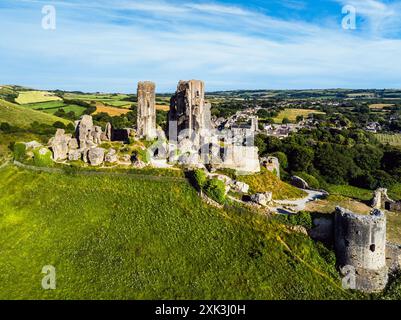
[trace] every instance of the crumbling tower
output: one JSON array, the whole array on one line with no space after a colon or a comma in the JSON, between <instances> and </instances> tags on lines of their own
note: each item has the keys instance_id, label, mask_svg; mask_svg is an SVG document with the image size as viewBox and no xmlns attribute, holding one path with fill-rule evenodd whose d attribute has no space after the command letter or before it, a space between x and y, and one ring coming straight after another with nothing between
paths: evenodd
<instances>
[{"instance_id":1,"label":"crumbling tower","mask_svg":"<svg viewBox=\"0 0 401 320\"><path fill-rule=\"evenodd\" d=\"M339 207L336 209L334 226L335 240L335 248L338 264L341 270L345 266L349 271L350 267L353 271L355 289L366 292L378 292L384 289L388 280L388 269L386 265L386 216L381 210L374 209L370 215L358 215Z\"/></svg>"},{"instance_id":2,"label":"crumbling tower","mask_svg":"<svg viewBox=\"0 0 401 320\"><path fill-rule=\"evenodd\" d=\"M144 82L139 82L137 92L138 105L137 110L137 133L141 138L152 139L156 138L156 119L155 96L155 84L152 82L146 81Z\"/></svg>"},{"instance_id":3,"label":"crumbling tower","mask_svg":"<svg viewBox=\"0 0 401 320\"><path fill-rule=\"evenodd\" d=\"M171 99L170 110L168 117L168 122L176 122L178 131L179 133L183 130L189 130L189 134L203 130L211 130L211 105L205 101L205 86L203 81L195 80L191 80L189 81L180 81L177 87L177 91Z\"/></svg>"}]
</instances>

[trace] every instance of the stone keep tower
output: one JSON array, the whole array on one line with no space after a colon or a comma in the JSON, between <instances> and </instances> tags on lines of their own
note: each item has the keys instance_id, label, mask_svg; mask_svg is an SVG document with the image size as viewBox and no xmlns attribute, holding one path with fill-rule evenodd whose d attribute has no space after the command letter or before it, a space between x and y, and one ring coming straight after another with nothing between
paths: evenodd
<instances>
[{"instance_id":1,"label":"stone keep tower","mask_svg":"<svg viewBox=\"0 0 401 320\"><path fill-rule=\"evenodd\" d=\"M141 138L152 139L156 137L156 119L155 96L155 83L146 81L144 82L139 82L137 92L138 105L137 110L137 128L138 134Z\"/></svg>"},{"instance_id":2,"label":"stone keep tower","mask_svg":"<svg viewBox=\"0 0 401 320\"><path fill-rule=\"evenodd\" d=\"M179 132L188 128L191 134L193 131L197 132L201 130L211 130L211 105L205 102L205 86L203 81L195 80L191 80L189 81L180 81L177 87L177 91L171 99L170 108L168 119L169 122L177 122L178 133Z\"/></svg>"},{"instance_id":3,"label":"stone keep tower","mask_svg":"<svg viewBox=\"0 0 401 320\"><path fill-rule=\"evenodd\" d=\"M366 292L378 292L384 289L388 280L388 269L386 265L386 217L382 211L374 209L370 215L358 215L344 209L337 207L335 215L334 227L335 241L335 248L338 264L340 268L351 267L355 269L355 289Z\"/></svg>"}]
</instances>

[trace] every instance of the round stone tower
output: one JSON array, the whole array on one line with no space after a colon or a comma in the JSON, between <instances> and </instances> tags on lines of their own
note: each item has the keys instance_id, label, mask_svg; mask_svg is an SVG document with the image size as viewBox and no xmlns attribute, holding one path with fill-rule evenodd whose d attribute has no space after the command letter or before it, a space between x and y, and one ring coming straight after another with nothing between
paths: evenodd
<instances>
[{"instance_id":1,"label":"round stone tower","mask_svg":"<svg viewBox=\"0 0 401 320\"><path fill-rule=\"evenodd\" d=\"M377 292L384 289L388 280L388 269L386 265L386 215L381 211L376 209L369 215L359 215L338 207L336 210L334 227L335 243L335 248L338 264L341 269L345 267L349 270L351 269L355 271L355 275L354 289L366 292Z\"/></svg>"}]
</instances>

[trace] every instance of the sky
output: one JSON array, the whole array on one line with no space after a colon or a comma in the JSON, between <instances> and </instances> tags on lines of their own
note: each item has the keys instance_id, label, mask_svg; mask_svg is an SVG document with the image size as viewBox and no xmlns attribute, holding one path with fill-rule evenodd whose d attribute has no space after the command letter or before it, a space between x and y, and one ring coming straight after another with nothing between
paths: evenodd
<instances>
[{"instance_id":1,"label":"sky","mask_svg":"<svg viewBox=\"0 0 401 320\"><path fill-rule=\"evenodd\" d=\"M199 79L205 81L207 91L246 89L394 88L401 88L401 0L194 0L63 0L0 0L0 84L15 84L41 89L76 90L90 92L135 92L137 81L150 80L156 83L158 92L173 92L179 80ZM50 5L55 9L55 29L48 29L49 16L44 7ZM355 20L354 28L344 28L344 20L350 27Z\"/></svg>"}]
</instances>

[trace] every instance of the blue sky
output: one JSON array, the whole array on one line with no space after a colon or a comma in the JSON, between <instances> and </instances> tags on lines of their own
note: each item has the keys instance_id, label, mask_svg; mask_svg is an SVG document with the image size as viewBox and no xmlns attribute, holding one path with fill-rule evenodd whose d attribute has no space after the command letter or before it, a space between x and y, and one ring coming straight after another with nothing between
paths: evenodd
<instances>
[{"instance_id":1,"label":"blue sky","mask_svg":"<svg viewBox=\"0 0 401 320\"><path fill-rule=\"evenodd\" d=\"M182 1L144 0L57 0L0 0L0 84L16 84L45 89L55 89L114 92L135 92L137 80L151 80L156 82L158 92L172 92L180 79L203 79L208 90L255 89L357 88L401 88L401 0L224 0L205 1L195 0ZM42 25L42 9L43 5L54 5L56 12L56 30L43 30ZM342 28L342 7L351 4L356 10L356 30L346 30Z\"/></svg>"}]
</instances>

